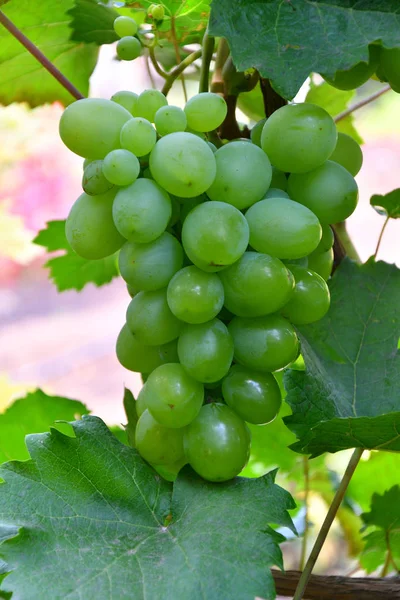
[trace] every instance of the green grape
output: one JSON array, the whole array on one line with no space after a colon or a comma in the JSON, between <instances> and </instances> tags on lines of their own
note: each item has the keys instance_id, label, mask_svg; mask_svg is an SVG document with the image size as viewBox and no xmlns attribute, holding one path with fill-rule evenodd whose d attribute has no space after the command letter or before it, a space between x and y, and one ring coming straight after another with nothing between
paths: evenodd
<instances>
[{"instance_id":1,"label":"green grape","mask_svg":"<svg viewBox=\"0 0 400 600\"><path fill-rule=\"evenodd\" d=\"M154 291L166 287L173 276L182 268L183 262L183 250L181 245L176 238L169 233L165 232L157 239L147 244L138 244L130 242L126 242L121 249L119 256L119 267L121 275L128 284L134 287L136 291Z\"/></svg>"},{"instance_id":2,"label":"green grape","mask_svg":"<svg viewBox=\"0 0 400 600\"><path fill-rule=\"evenodd\" d=\"M308 264L305 266L319 275L325 280L329 278L332 272L333 265L334 259L334 253L332 247L330 249L324 252L319 252L315 251L308 256Z\"/></svg>"},{"instance_id":3,"label":"green grape","mask_svg":"<svg viewBox=\"0 0 400 600\"><path fill-rule=\"evenodd\" d=\"M140 172L140 165L136 156L127 150L118 149L110 152L104 159L102 167L103 173L107 180L118 186L126 186L132 184L137 178Z\"/></svg>"},{"instance_id":4,"label":"green grape","mask_svg":"<svg viewBox=\"0 0 400 600\"><path fill-rule=\"evenodd\" d=\"M270 373L261 373L249 369L240 365L233 365L229 373L222 382L222 391L223 397L228 406L246 422L259 425L268 423L274 420L280 410L282 398L279 386L274 376Z\"/></svg>"},{"instance_id":5,"label":"green grape","mask_svg":"<svg viewBox=\"0 0 400 600\"><path fill-rule=\"evenodd\" d=\"M134 60L140 56L142 48L140 41L136 38L132 36L125 36L120 39L117 44L116 49L117 55L121 60L130 61Z\"/></svg>"},{"instance_id":6,"label":"green grape","mask_svg":"<svg viewBox=\"0 0 400 600\"><path fill-rule=\"evenodd\" d=\"M218 148L213 143L209 141L207 141L207 145L210 147L214 154L216 152Z\"/></svg>"},{"instance_id":7,"label":"green grape","mask_svg":"<svg viewBox=\"0 0 400 600\"><path fill-rule=\"evenodd\" d=\"M128 284L126 285L128 293L132 299L135 296L138 291L137 289L136 289L132 286Z\"/></svg>"},{"instance_id":8,"label":"green grape","mask_svg":"<svg viewBox=\"0 0 400 600\"><path fill-rule=\"evenodd\" d=\"M284 172L301 173L314 169L325 162L333 152L337 139L337 133L335 124L331 116L321 107L308 103L300 104L286 105L275 111L268 119L264 126L261 137L262 149L267 153L272 165Z\"/></svg>"},{"instance_id":9,"label":"green grape","mask_svg":"<svg viewBox=\"0 0 400 600\"><path fill-rule=\"evenodd\" d=\"M138 341L137 337L132 334L127 324L125 324L119 334L116 345L116 353L118 360L122 366L131 371L136 372L144 372L149 373L161 365L167 363L178 362L177 351L177 340L161 346L147 346Z\"/></svg>"},{"instance_id":10,"label":"green grape","mask_svg":"<svg viewBox=\"0 0 400 600\"><path fill-rule=\"evenodd\" d=\"M300 258L309 254L318 246L322 235L320 223L314 213L301 204L285 198L268 198L257 203L248 209L245 216L249 225L250 233L250 245L259 252L283 259Z\"/></svg>"},{"instance_id":11,"label":"green grape","mask_svg":"<svg viewBox=\"0 0 400 600\"><path fill-rule=\"evenodd\" d=\"M191 211L184 221L182 231L182 241L184 249L190 260L198 267L205 271L213 272L218 271L236 262L246 250L249 239L249 229L246 219L240 211L231 205L226 203L209 201L199 205Z\"/></svg>"},{"instance_id":12,"label":"green grape","mask_svg":"<svg viewBox=\"0 0 400 600\"><path fill-rule=\"evenodd\" d=\"M95 161L92 159L86 159L88 158L84 159L83 166L83 171L85 170L87 166L93 162Z\"/></svg>"},{"instance_id":13,"label":"green grape","mask_svg":"<svg viewBox=\"0 0 400 600\"><path fill-rule=\"evenodd\" d=\"M247 142L237 141L224 145L215 152L216 168L216 176L212 184L206 192L211 200L226 202L240 209L246 208L263 198L270 185L272 174L271 166L267 156L258 146Z\"/></svg>"},{"instance_id":14,"label":"green grape","mask_svg":"<svg viewBox=\"0 0 400 600\"><path fill-rule=\"evenodd\" d=\"M146 397L146 384L144 384L144 385L141 389L136 399L136 405L135 403L136 413L139 418L140 418L147 408Z\"/></svg>"},{"instance_id":15,"label":"green grape","mask_svg":"<svg viewBox=\"0 0 400 600\"><path fill-rule=\"evenodd\" d=\"M309 208L318 218L322 224L330 224L344 221L353 213L357 205L358 197L358 186L351 174L341 165L332 161L327 161L325 164L307 173L301 174L292 174L289 178L288 191L291 198Z\"/></svg>"},{"instance_id":16,"label":"green grape","mask_svg":"<svg viewBox=\"0 0 400 600\"><path fill-rule=\"evenodd\" d=\"M227 328L221 320L214 319L211 321L200 324L194 324L186 325L180 335L178 342L178 355L181 363L189 374L195 379L204 383L215 382L221 380L228 372L232 362L233 356L233 342Z\"/></svg>"},{"instance_id":17,"label":"green grape","mask_svg":"<svg viewBox=\"0 0 400 600\"><path fill-rule=\"evenodd\" d=\"M182 428L189 424L198 414L202 406L204 395L204 389L202 384L191 377L180 364L171 363L163 365L154 370L149 377L146 383L146 401L148 408L152 415L158 422L166 427L177 428Z\"/></svg>"},{"instance_id":18,"label":"green grape","mask_svg":"<svg viewBox=\"0 0 400 600\"><path fill-rule=\"evenodd\" d=\"M162 106L166 106L168 104L167 99L164 94L157 90L153 89L149 89L144 91L139 95L136 108L137 116L142 117L153 123L157 112Z\"/></svg>"},{"instance_id":19,"label":"green grape","mask_svg":"<svg viewBox=\"0 0 400 600\"><path fill-rule=\"evenodd\" d=\"M357 88L367 82L370 77L374 74L379 62L380 48L375 45L370 45L368 62L360 62L351 68L346 70L337 70L333 78L323 74L321 75L329 84L338 89L343 90L352 90Z\"/></svg>"},{"instance_id":20,"label":"green grape","mask_svg":"<svg viewBox=\"0 0 400 600\"><path fill-rule=\"evenodd\" d=\"M164 136L172 133L185 131L187 124L187 120L185 112L180 108L176 106L163 106L157 110L154 120L155 126L159 135Z\"/></svg>"},{"instance_id":21,"label":"green grape","mask_svg":"<svg viewBox=\"0 0 400 600\"><path fill-rule=\"evenodd\" d=\"M400 93L400 48L383 48L382 46L380 56L379 71L380 79L388 81L391 87L395 92Z\"/></svg>"},{"instance_id":22,"label":"green grape","mask_svg":"<svg viewBox=\"0 0 400 600\"><path fill-rule=\"evenodd\" d=\"M336 147L329 159L330 160L338 163L348 170L351 175L354 176L360 171L363 161L363 156L361 148L357 142L349 135L339 132Z\"/></svg>"},{"instance_id":23,"label":"green grape","mask_svg":"<svg viewBox=\"0 0 400 600\"><path fill-rule=\"evenodd\" d=\"M157 135L155 129L149 121L141 117L136 117L127 122L121 129L120 140L122 148L126 149L138 157L141 157L149 154L155 145L157 140Z\"/></svg>"},{"instance_id":24,"label":"green grape","mask_svg":"<svg viewBox=\"0 0 400 600\"><path fill-rule=\"evenodd\" d=\"M102 159L111 151L120 147L120 131L122 127L132 116L127 110L115 102L104 99L89 98L76 101L69 105L62 114L59 125L59 131L62 141L72 152L86 158L97 159Z\"/></svg>"},{"instance_id":25,"label":"green grape","mask_svg":"<svg viewBox=\"0 0 400 600\"><path fill-rule=\"evenodd\" d=\"M264 199L269 198L285 198L290 199L288 194L283 190L278 188L270 188L266 193L264 196Z\"/></svg>"},{"instance_id":26,"label":"green grape","mask_svg":"<svg viewBox=\"0 0 400 600\"><path fill-rule=\"evenodd\" d=\"M112 101L118 103L131 113L131 115L135 116L135 112L137 101L138 95L132 92L123 90L115 93L111 98Z\"/></svg>"},{"instance_id":27,"label":"green grape","mask_svg":"<svg viewBox=\"0 0 400 600\"><path fill-rule=\"evenodd\" d=\"M276 189L280 189L284 191L288 190L287 189L287 178L284 172L277 169L275 168L277 167L272 166L272 177L270 187Z\"/></svg>"},{"instance_id":28,"label":"green grape","mask_svg":"<svg viewBox=\"0 0 400 600\"><path fill-rule=\"evenodd\" d=\"M238 416L227 406L221 403L212 403L203 406L198 416L186 429L184 433L184 448L185 454L192 468L202 477L206 480L214 482L220 482L230 480L239 474L247 463L249 457L251 436L249 430L243 420Z\"/></svg>"},{"instance_id":29,"label":"green grape","mask_svg":"<svg viewBox=\"0 0 400 600\"><path fill-rule=\"evenodd\" d=\"M133 36L137 33L138 27L136 21L129 17L125 16L120 16L115 19L113 24L113 28L117 35L121 38L128 36Z\"/></svg>"},{"instance_id":30,"label":"green grape","mask_svg":"<svg viewBox=\"0 0 400 600\"><path fill-rule=\"evenodd\" d=\"M165 10L163 6L158 4L153 4L149 9L148 14L155 20L162 21L164 18L165 14Z\"/></svg>"},{"instance_id":31,"label":"green grape","mask_svg":"<svg viewBox=\"0 0 400 600\"><path fill-rule=\"evenodd\" d=\"M102 170L103 160L94 160L89 163L85 168L82 180L82 185L83 189L86 194L95 196L96 195L105 193L113 187L113 184L108 181L104 176Z\"/></svg>"},{"instance_id":32,"label":"green grape","mask_svg":"<svg viewBox=\"0 0 400 600\"><path fill-rule=\"evenodd\" d=\"M321 225L322 231L322 236L320 242L317 247L313 252L313 253L317 254L325 252L332 248L334 241L334 234L332 228L326 224Z\"/></svg>"},{"instance_id":33,"label":"green grape","mask_svg":"<svg viewBox=\"0 0 400 600\"><path fill-rule=\"evenodd\" d=\"M187 123L190 128L196 131L203 132L208 132L217 129L223 122L227 114L227 106L223 97L217 94L209 92L202 92L192 97L186 104L184 109L187 119Z\"/></svg>"},{"instance_id":34,"label":"green grape","mask_svg":"<svg viewBox=\"0 0 400 600\"><path fill-rule=\"evenodd\" d=\"M298 340L295 330L289 321L276 314L255 318L234 317L228 327L234 342L234 356L236 361L246 367L263 372L271 372L279 370L290 364L298 356Z\"/></svg>"},{"instance_id":35,"label":"green grape","mask_svg":"<svg viewBox=\"0 0 400 600\"><path fill-rule=\"evenodd\" d=\"M184 455L183 446L183 430L179 429L171 429L161 425L154 419L149 410L145 410L137 423L135 434L135 444L138 451L146 461L160 465L167 465L183 459Z\"/></svg>"},{"instance_id":36,"label":"green grape","mask_svg":"<svg viewBox=\"0 0 400 600\"><path fill-rule=\"evenodd\" d=\"M85 193L81 194L73 205L66 221L65 229L67 240L74 251L83 258L91 260L104 258L113 254L120 249L125 241L116 228L112 220L112 206L114 199L116 190L113 189L105 194L95 196L90 196Z\"/></svg>"},{"instance_id":37,"label":"green grape","mask_svg":"<svg viewBox=\"0 0 400 600\"><path fill-rule=\"evenodd\" d=\"M184 458L171 464L167 465L156 465L152 464L153 469L167 481L174 482L179 474L180 470L188 463L185 457Z\"/></svg>"},{"instance_id":38,"label":"green grape","mask_svg":"<svg viewBox=\"0 0 400 600\"><path fill-rule=\"evenodd\" d=\"M163 137L157 142L150 155L150 170L155 180L170 193L180 197L189 198L197 196L205 192L213 182L216 172L216 164L214 154L205 142L192 134L185 132L176 132Z\"/></svg>"},{"instance_id":39,"label":"green grape","mask_svg":"<svg viewBox=\"0 0 400 600\"><path fill-rule=\"evenodd\" d=\"M127 323L131 331L141 343L148 345L163 345L177 338L181 332L184 324L176 318L170 310L167 302L166 289L152 291L142 291L135 295L128 306L127 313Z\"/></svg>"},{"instance_id":40,"label":"green grape","mask_svg":"<svg viewBox=\"0 0 400 600\"><path fill-rule=\"evenodd\" d=\"M207 196L204 194L199 196L191 198L184 199L184 201L181 206L180 215L180 221L182 225L183 223L190 212L198 205L203 203L208 200Z\"/></svg>"},{"instance_id":41,"label":"green grape","mask_svg":"<svg viewBox=\"0 0 400 600\"><path fill-rule=\"evenodd\" d=\"M246 317L262 316L277 311L287 303L294 289L294 280L290 272L280 260L274 257L256 252L245 252L241 258L230 267L222 271L219 276L223 284L225 296L224 305L235 315Z\"/></svg>"},{"instance_id":42,"label":"green grape","mask_svg":"<svg viewBox=\"0 0 400 600\"><path fill-rule=\"evenodd\" d=\"M157 183L152 180L142 178L137 180L132 184L118 191L116 195L113 207L113 216L114 222L119 232L127 239L132 242L141 243L148 243L160 237L165 230L171 217L172 211L171 201L168 195Z\"/></svg>"},{"instance_id":43,"label":"green grape","mask_svg":"<svg viewBox=\"0 0 400 600\"><path fill-rule=\"evenodd\" d=\"M267 120L266 118L260 120L255 124L251 130L250 134L252 143L260 147L261 149L261 136L264 125Z\"/></svg>"},{"instance_id":44,"label":"green grape","mask_svg":"<svg viewBox=\"0 0 400 600\"><path fill-rule=\"evenodd\" d=\"M195 324L204 323L211 320L218 314L222 307L224 302L224 291L222 283L215 273L207 273L199 269L195 266L188 266L177 272L173 277L169 283L167 291L167 300L170 308L174 315L181 320L188 323Z\"/></svg>"},{"instance_id":45,"label":"green grape","mask_svg":"<svg viewBox=\"0 0 400 600\"><path fill-rule=\"evenodd\" d=\"M324 279L316 273L310 270L291 264L290 268L295 278L296 283L294 292L288 303L282 310L282 314L290 320L294 325L302 325L311 323L319 320L326 314L329 309L330 303L330 296L329 289Z\"/></svg>"}]
</instances>

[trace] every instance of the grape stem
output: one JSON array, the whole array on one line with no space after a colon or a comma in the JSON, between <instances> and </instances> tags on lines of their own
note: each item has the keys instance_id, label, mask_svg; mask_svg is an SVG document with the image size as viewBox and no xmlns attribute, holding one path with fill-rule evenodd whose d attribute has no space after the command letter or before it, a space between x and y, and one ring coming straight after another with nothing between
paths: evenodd
<instances>
[{"instance_id":1,"label":"grape stem","mask_svg":"<svg viewBox=\"0 0 400 600\"><path fill-rule=\"evenodd\" d=\"M215 37L208 35L208 28L203 38L202 47L203 52L202 59L200 74L199 85L199 93L208 92L209 88L209 84L210 64L213 56L215 44Z\"/></svg>"},{"instance_id":2,"label":"grape stem","mask_svg":"<svg viewBox=\"0 0 400 600\"><path fill-rule=\"evenodd\" d=\"M272 87L269 80L264 78L260 78L260 86L263 97L265 115L267 118L274 112L283 106L287 104L287 101L278 94Z\"/></svg>"},{"instance_id":3,"label":"grape stem","mask_svg":"<svg viewBox=\"0 0 400 600\"><path fill-rule=\"evenodd\" d=\"M183 60L182 60L180 64L176 66L173 70L169 72L166 80L162 89L162 93L166 96L167 95L176 79L182 74L185 69L189 66L196 60L202 56L202 50L200 49L194 52L193 52Z\"/></svg>"},{"instance_id":4,"label":"grape stem","mask_svg":"<svg viewBox=\"0 0 400 600\"><path fill-rule=\"evenodd\" d=\"M176 57L177 65L181 64L181 59L179 45L177 39L176 29L175 24L175 15L171 15L171 34L174 48ZM181 81L184 99L186 103L188 99L185 79L183 73L183 69L180 75L181 75Z\"/></svg>"},{"instance_id":5,"label":"grape stem","mask_svg":"<svg viewBox=\"0 0 400 600\"><path fill-rule=\"evenodd\" d=\"M309 459L307 456L303 456L304 487L304 504L305 508L304 523L304 531L302 541L301 552L299 564L299 570L303 571L306 559L307 545L309 530L309 493L310 489L309 466Z\"/></svg>"},{"instance_id":6,"label":"grape stem","mask_svg":"<svg viewBox=\"0 0 400 600\"><path fill-rule=\"evenodd\" d=\"M168 73L164 71L158 62L155 55L155 51L153 46L149 46L149 57L152 64L157 74L161 76L162 78L167 79L168 77Z\"/></svg>"},{"instance_id":7,"label":"grape stem","mask_svg":"<svg viewBox=\"0 0 400 600\"><path fill-rule=\"evenodd\" d=\"M77 100L83 99L84 97L79 91L55 66L39 49L36 45L27 38L14 24L0 9L0 22L9 32L12 35L25 47L27 51L31 53L52 76Z\"/></svg>"},{"instance_id":8,"label":"grape stem","mask_svg":"<svg viewBox=\"0 0 400 600\"><path fill-rule=\"evenodd\" d=\"M343 255L347 255L351 259L358 263L362 263L361 262L360 256L355 248L346 228L346 222L343 221L332 226L336 237L339 241L344 251Z\"/></svg>"},{"instance_id":9,"label":"grape stem","mask_svg":"<svg viewBox=\"0 0 400 600\"><path fill-rule=\"evenodd\" d=\"M215 63L211 86L211 92L216 93L224 94L223 68L228 57L230 53L229 47L226 38L220 38L218 45L217 53Z\"/></svg>"},{"instance_id":10,"label":"grape stem","mask_svg":"<svg viewBox=\"0 0 400 600\"><path fill-rule=\"evenodd\" d=\"M385 230L390 219L390 216L388 215L385 220L380 233L377 243L374 255L373 256L374 259L376 260L377 255L380 247Z\"/></svg>"},{"instance_id":11,"label":"grape stem","mask_svg":"<svg viewBox=\"0 0 400 600\"><path fill-rule=\"evenodd\" d=\"M340 121L348 116L355 111L359 109L372 102L387 92L391 90L390 85L387 85L376 92L365 98L356 103L352 106L337 115L334 119L336 123Z\"/></svg>"},{"instance_id":12,"label":"grape stem","mask_svg":"<svg viewBox=\"0 0 400 600\"><path fill-rule=\"evenodd\" d=\"M352 476L358 464L363 452L363 448L356 448L353 453L327 514L318 535L304 569L299 580L293 600L302 600L313 569L323 546L335 517L344 497L346 491Z\"/></svg>"}]
</instances>

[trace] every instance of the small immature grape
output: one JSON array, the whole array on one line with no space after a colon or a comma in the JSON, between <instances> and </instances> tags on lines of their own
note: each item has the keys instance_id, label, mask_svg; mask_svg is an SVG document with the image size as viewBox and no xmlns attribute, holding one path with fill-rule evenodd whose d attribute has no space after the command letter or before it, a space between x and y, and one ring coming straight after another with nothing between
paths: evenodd
<instances>
[{"instance_id":1,"label":"small immature grape","mask_svg":"<svg viewBox=\"0 0 400 600\"><path fill-rule=\"evenodd\" d=\"M328 250L323 252L319 252L315 251L308 256L308 262L307 267L322 277L326 281L330 276L332 272L333 265L334 259L334 253L332 247Z\"/></svg>"},{"instance_id":2,"label":"small immature grape","mask_svg":"<svg viewBox=\"0 0 400 600\"><path fill-rule=\"evenodd\" d=\"M143 372L150 373L159 366L166 363L178 362L177 349L177 342L174 341L164 345L152 346L145 345L138 341L137 337L132 334L126 323L121 330L116 343L116 351L117 357L121 365L127 369L134 372Z\"/></svg>"},{"instance_id":3,"label":"small immature grape","mask_svg":"<svg viewBox=\"0 0 400 600\"><path fill-rule=\"evenodd\" d=\"M127 323L131 331L141 343L148 345L160 345L165 344L177 338L181 332L184 324L176 318L170 310L167 302L166 289L154 291L142 291L135 295L128 306L127 313Z\"/></svg>"},{"instance_id":4,"label":"small immature grape","mask_svg":"<svg viewBox=\"0 0 400 600\"><path fill-rule=\"evenodd\" d=\"M155 20L160 21L164 19L165 14L165 10L163 6L159 4L155 4L151 5L148 11L149 16L150 16Z\"/></svg>"},{"instance_id":5,"label":"small immature grape","mask_svg":"<svg viewBox=\"0 0 400 600\"><path fill-rule=\"evenodd\" d=\"M132 36L127 36L122 38L118 41L116 49L117 55L121 60L130 61L134 60L140 56L142 48L140 41L136 38Z\"/></svg>"},{"instance_id":6,"label":"small immature grape","mask_svg":"<svg viewBox=\"0 0 400 600\"><path fill-rule=\"evenodd\" d=\"M214 273L207 273L199 269L195 266L188 266L176 273L172 278L169 283L167 291L167 298L168 304L173 314L181 320L188 323L195 324L203 323L209 321L217 316L223 305L224 301L224 288L218 276Z\"/></svg>"},{"instance_id":7,"label":"small immature grape","mask_svg":"<svg viewBox=\"0 0 400 600\"><path fill-rule=\"evenodd\" d=\"M261 149L261 135L264 125L267 120L268 119L264 118L259 121L255 124L251 130L250 134L252 143L260 147Z\"/></svg>"},{"instance_id":8,"label":"small immature grape","mask_svg":"<svg viewBox=\"0 0 400 600\"><path fill-rule=\"evenodd\" d=\"M320 242L317 247L314 251L315 254L323 253L329 250L333 247L334 241L334 234L332 228L328 225L325 224L321 226L322 230L322 236Z\"/></svg>"},{"instance_id":9,"label":"small immature grape","mask_svg":"<svg viewBox=\"0 0 400 600\"><path fill-rule=\"evenodd\" d=\"M176 106L163 106L157 110L154 121L157 131L160 136L164 136L176 132L185 131L187 124L187 120L185 112L180 108Z\"/></svg>"},{"instance_id":10,"label":"small immature grape","mask_svg":"<svg viewBox=\"0 0 400 600\"><path fill-rule=\"evenodd\" d=\"M136 21L129 17L125 16L120 16L115 19L113 26L114 30L119 37L122 38L126 36L133 36L137 33L138 27Z\"/></svg>"},{"instance_id":11,"label":"small immature grape","mask_svg":"<svg viewBox=\"0 0 400 600\"><path fill-rule=\"evenodd\" d=\"M319 275L309 269L305 269L299 266L291 265L290 268L295 278L296 284L294 292L288 303L282 310L282 314L290 320L294 325L302 325L312 323L321 319L326 314L329 309L330 303L330 296L329 289L324 279Z\"/></svg>"},{"instance_id":12,"label":"small immature grape","mask_svg":"<svg viewBox=\"0 0 400 600\"><path fill-rule=\"evenodd\" d=\"M113 187L113 184L108 181L105 177L102 171L102 167L103 161L101 160L90 161L90 162L85 168L82 180L82 186L84 191L89 195L93 195L104 194Z\"/></svg>"},{"instance_id":13,"label":"small immature grape","mask_svg":"<svg viewBox=\"0 0 400 600\"><path fill-rule=\"evenodd\" d=\"M204 132L212 131L218 128L223 122L227 113L227 106L223 97L211 92L202 92L192 97L186 104L184 110L186 114L188 127L195 131Z\"/></svg>"},{"instance_id":14,"label":"small immature grape","mask_svg":"<svg viewBox=\"0 0 400 600\"><path fill-rule=\"evenodd\" d=\"M139 95L136 108L137 116L142 117L153 123L157 112L162 106L166 106L168 103L167 98L160 91L153 89L143 91L140 95Z\"/></svg>"},{"instance_id":15,"label":"small immature grape","mask_svg":"<svg viewBox=\"0 0 400 600\"><path fill-rule=\"evenodd\" d=\"M116 92L111 98L112 101L118 103L131 113L131 115L135 116L135 109L137 101L138 95L132 92L121 90L123 91Z\"/></svg>"},{"instance_id":16,"label":"small immature grape","mask_svg":"<svg viewBox=\"0 0 400 600\"><path fill-rule=\"evenodd\" d=\"M179 429L171 429L161 425L156 421L148 410L145 410L138 420L135 433L135 444L138 451L144 459L151 463L159 465L167 465L182 459L184 455L183 446L183 430Z\"/></svg>"},{"instance_id":17,"label":"small immature grape","mask_svg":"<svg viewBox=\"0 0 400 600\"><path fill-rule=\"evenodd\" d=\"M349 135L339 132L336 146L332 154L328 159L338 163L345 167L354 178L360 170L363 162L363 156L361 148L357 142Z\"/></svg>"},{"instance_id":18,"label":"small immature grape","mask_svg":"<svg viewBox=\"0 0 400 600\"><path fill-rule=\"evenodd\" d=\"M120 140L122 148L128 150L138 157L141 157L149 154L155 145L157 140L157 135L155 129L148 120L141 117L137 117L128 121L121 129Z\"/></svg>"},{"instance_id":19,"label":"small immature grape","mask_svg":"<svg viewBox=\"0 0 400 600\"><path fill-rule=\"evenodd\" d=\"M283 190L282 189L274 188L270 187L264 196L264 199L269 198L285 198L290 199L288 194Z\"/></svg>"},{"instance_id":20,"label":"small immature grape","mask_svg":"<svg viewBox=\"0 0 400 600\"><path fill-rule=\"evenodd\" d=\"M140 172L140 164L136 156L127 150L121 149L117 149L109 153L104 159L102 167L103 173L107 180L118 186L126 186L132 184L137 178Z\"/></svg>"}]
</instances>

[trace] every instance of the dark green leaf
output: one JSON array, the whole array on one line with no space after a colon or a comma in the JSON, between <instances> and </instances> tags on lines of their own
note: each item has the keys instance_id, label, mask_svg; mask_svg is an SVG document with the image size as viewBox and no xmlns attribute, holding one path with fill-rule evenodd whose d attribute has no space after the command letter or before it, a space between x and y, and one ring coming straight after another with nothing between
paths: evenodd
<instances>
[{"instance_id":1,"label":"dark green leaf","mask_svg":"<svg viewBox=\"0 0 400 600\"><path fill-rule=\"evenodd\" d=\"M67 398L47 395L42 390L36 390L25 397L17 400L0 416L0 463L11 460L24 460L30 457L25 445L25 435L49 430L56 420L70 421L80 415L86 414L88 410L82 403ZM56 424L57 428L67 431L63 424Z\"/></svg>"},{"instance_id":2,"label":"dark green leaf","mask_svg":"<svg viewBox=\"0 0 400 600\"><path fill-rule=\"evenodd\" d=\"M370 200L371 205L380 215L388 216L393 219L400 218L400 188L392 191L385 195L373 195Z\"/></svg>"},{"instance_id":3,"label":"dark green leaf","mask_svg":"<svg viewBox=\"0 0 400 600\"><path fill-rule=\"evenodd\" d=\"M74 5L74 0L65 0L61 2L54 0L43 0L34 3L30 0L11 0L1 9L8 17L78 89L85 97L88 93L89 78L97 62L98 51L95 45L78 43L70 39L69 17L67 13ZM68 91L43 68L40 64L4 27L0 27L0 103L7 105L13 102L26 102L33 106L58 101L65 105L75 100Z\"/></svg>"},{"instance_id":4,"label":"dark green leaf","mask_svg":"<svg viewBox=\"0 0 400 600\"><path fill-rule=\"evenodd\" d=\"M67 250L67 252L61 256L50 259L45 266L50 269L50 277L54 282L59 292L70 289L80 290L89 283L99 286L109 283L112 279L118 275L117 260L116 255L97 260L89 260L82 258L73 252L69 245L65 235L65 221L49 221L45 230L40 231L38 235L33 241L37 244L44 247L50 252L58 250Z\"/></svg>"},{"instance_id":5,"label":"dark green leaf","mask_svg":"<svg viewBox=\"0 0 400 600\"><path fill-rule=\"evenodd\" d=\"M254 66L265 77L270 79L275 90L286 99L292 99L311 72L324 73L330 77L339 69L348 69L357 63L368 59L368 44L381 39L384 47L400 46L400 30L397 23L399 5L397 0L328 0L324 2L317 0L269 0L265 3L258 0L213 0L210 21L210 31L213 35L227 37L235 65L242 71Z\"/></svg>"},{"instance_id":6,"label":"dark green leaf","mask_svg":"<svg viewBox=\"0 0 400 600\"><path fill-rule=\"evenodd\" d=\"M296 451L316 456L326 451L331 452L353 447L400 451L400 380L399 357L397 346L400 332L400 272L395 266L372 260L362 266L345 259L330 282L331 296L331 307L327 316L318 323L299 328L306 371L289 371L285 377L286 399L294 413L284 421L300 440L291 447Z\"/></svg>"},{"instance_id":7,"label":"dark green leaf","mask_svg":"<svg viewBox=\"0 0 400 600\"><path fill-rule=\"evenodd\" d=\"M4 579L5 587L18 597L43 600L43 589L48 598L107 598L115 600L153 598L177 599L232 598L244 600L258 596L268 599L275 598L274 585L269 566L283 566L279 544L284 539L267 524L294 528L287 511L295 506L288 493L274 483L274 472L256 480L240 478L221 484L206 483L186 467L173 485L164 481L142 461L136 451L119 443L99 418L86 417L72 424L76 438L67 437L54 430L49 434L29 436L27 442L32 459L24 463L10 463L2 467L0 474L5 483L0 486L0 538L6 539L0 547L0 554L13 571Z\"/></svg>"},{"instance_id":8,"label":"dark green leaf","mask_svg":"<svg viewBox=\"0 0 400 600\"><path fill-rule=\"evenodd\" d=\"M113 28L114 21L120 14L113 9L98 3L96 0L75 0L75 5L67 12L72 18L70 26L73 31L71 36L71 40L88 43L94 43L98 45L113 43L119 39Z\"/></svg>"}]
</instances>

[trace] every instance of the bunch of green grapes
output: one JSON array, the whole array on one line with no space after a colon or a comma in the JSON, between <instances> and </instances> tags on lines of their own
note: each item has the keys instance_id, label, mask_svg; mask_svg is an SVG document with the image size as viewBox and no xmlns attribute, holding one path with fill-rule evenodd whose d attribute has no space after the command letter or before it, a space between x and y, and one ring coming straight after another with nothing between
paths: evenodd
<instances>
[{"instance_id":1,"label":"bunch of green grapes","mask_svg":"<svg viewBox=\"0 0 400 600\"><path fill-rule=\"evenodd\" d=\"M131 297L116 347L117 358L125 368L142 374L145 383L137 399L136 445L143 458L169 478L187 463L207 481L225 481L239 474L248 460L251 440L247 424L265 424L274 420L281 406L281 393L274 374L290 365L300 355L296 327L322 319L329 309L330 299L327 283L333 264L333 233L330 225L347 218L356 207L358 192L354 176L362 164L360 147L350 137L338 134L333 120L322 108L309 104L288 105L278 110L259 126L254 142L239 140L215 146L208 141L208 133L216 130L228 114L224 98L212 93L200 93L189 100L184 109L169 105L163 93L149 89L139 95L122 91L107 99L80 99L65 110L60 123L60 136L68 148L84 158L83 192L72 208L66 223L67 240L78 255L95 260L119 252L119 268Z\"/></svg>"}]
</instances>

